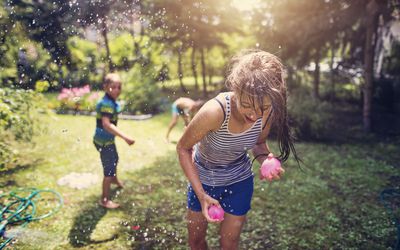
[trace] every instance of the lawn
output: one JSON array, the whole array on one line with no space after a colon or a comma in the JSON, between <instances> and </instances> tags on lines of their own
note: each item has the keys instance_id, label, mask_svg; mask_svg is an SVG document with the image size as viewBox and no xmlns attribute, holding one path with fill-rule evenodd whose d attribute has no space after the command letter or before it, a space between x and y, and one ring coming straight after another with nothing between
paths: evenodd
<instances>
[{"instance_id":1,"label":"lawn","mask_svg":"<svg viewBox=\"0 0 400 250\"><path fill-rule=\"evenodd\" d=\"M0 176L0 189L5 192L21 187L49 188L58 191L64 197L64 204L60 211L51 217L30 223L13 245L15 249L129 249L187 249L187 240L185 218L185 197L187 182L180 168L175 151L175 145L163 142L170 114L162 114L145 121L120 120L119 127L134 137L137 143L130 147L117 138L117 146L120 155L119 176L127 186L122 190L113 189L114 199L123 206L118 210L107 210L97 205L101 188L101 182L84 189L76 189L56 184L59 179L73 172L96 174L101 180L102 174L98 154L91 142L95 124L94 118L86 116L52 115L42 117L46 126L35 139L34 147L24 156L32 162ZM383 142L336 144L310 143L297 143L298 150L306 165L299 169L292 159L285 163L286 174L282 180L270 184L256 180L252 207L242 234L240 249L388 249L396 243L396 230L387 211L379 201L379 193L386 188L400 186L399 143ZM208 235L209 244L212 250L218 248L217 226L211 225ZM171 138L177 142L182 130L182 122L172 131Z\"/></svg>"}]
</instances>

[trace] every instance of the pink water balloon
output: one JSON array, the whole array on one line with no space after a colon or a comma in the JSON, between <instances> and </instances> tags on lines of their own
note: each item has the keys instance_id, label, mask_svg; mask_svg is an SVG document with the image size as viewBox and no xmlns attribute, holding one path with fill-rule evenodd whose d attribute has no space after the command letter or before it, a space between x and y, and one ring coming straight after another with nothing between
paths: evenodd
<instances>
[{"instance_id":1,"label":"pink water balloon","mask_svg":"<svg viewBox=\"0 0 400 250\"><path fill-rule=\"evenodd\" d=\"M280 161L277 158L273 157L267 157L269 158L265 159L261 166L260 171L261 175L261 179L267 179L270 181L272 181L274 175L279 175L279 174L284 172L283 167L282 169Z\"/></svg>"},{"instance_id":2,"label":"pink water balloon","mask_svg":"<svg viewBox=\"0 0 400 250\"><path fill-rule=\"evenodd\" d=\"M222 221L224 217L224 210L221 208L215 205L211 205L208 210L208 215L209 215L211 219Z\"/></svg>"}]
</instances>

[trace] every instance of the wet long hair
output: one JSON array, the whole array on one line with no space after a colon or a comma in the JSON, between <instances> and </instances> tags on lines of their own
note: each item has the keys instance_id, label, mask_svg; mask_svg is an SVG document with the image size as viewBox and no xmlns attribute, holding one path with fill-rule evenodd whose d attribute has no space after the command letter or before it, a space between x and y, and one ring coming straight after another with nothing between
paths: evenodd
<instances>
[{"instance_id":1,"label":"wet long hair","mask_svg":"<svg viewBox=\"0 0 400 250\"><path fill-rule=\"evenodd\" d=\"M254 109L257 103L259 107L263 107L264 97L268 97L271 101L271 120L273 127L277 129L277 138L279 146L280 154L278 158L283 162L287 160L291 152L299 165L301 161L296 152L294 145L294 138L290 130L288 121L287 102L287 90L284 78L284 67L279 58L273 54L260 50L247 50L240 53L240 54L232 58L229 68L228 67L225 83L227 88L235 93L240 103L243 96L248 96L252 102Z\"/></svg>"}]
</instances>

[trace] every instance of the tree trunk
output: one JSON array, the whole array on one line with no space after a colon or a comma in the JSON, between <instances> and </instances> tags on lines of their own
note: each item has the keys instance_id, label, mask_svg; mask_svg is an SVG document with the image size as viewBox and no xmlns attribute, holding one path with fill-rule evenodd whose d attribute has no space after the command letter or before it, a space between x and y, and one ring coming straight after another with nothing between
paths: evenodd
<instances>
[{"instance_id":1,"label":"tree trunk","mask_svg":"<svg viewBox=\"0 0 400 250\"><path fill-rule=\"evenodd\" d=\"M335 72L333 66L334 66L335 48L336 50L335 45L333 40L331 43L331 55L329 67L330 67L330 82L331 88L329 96L330 96L330 100L334 100L335 98Z\"/></svg>"},{"instance_id":2,"label":"tree trunk","mask_svg":"<svg viewBox=\"0 0 400 250\"><path fill-rule=\"evenodd\" d=\"M193 44L192 49L191 57L191 61L192 71L195 82L195 89L197 90L199 89L198 82L196 66L196 62L195 57L196 48L195 44Z\"/></svg>"},{"instance_id":3,"label":"tree trunk","mask_svg":"<svg viewBox=\"0 0 400 250\"><path fill-rule=\"evenodd\" d=\"M59 78L58 80L61 88L64 88L65 86L65 80L63 76L64 73L62 68L62 64L60 60L56 60L56 63L58 67Z\"/></svg>"},{"instance_id":4,"label":"tree trunk","mask_svg":"<svg viewBox=\"0 0 400 250\"><path fill-rule=\"evenodd\" d=\"M201 54L201 64L202 72L203 88L203 97L206 98L207 96L207 91L206 74L206 66L205 61L204 50L203 48L200 50Z\"/></svg>"},{"instance_id":5,"label":"tree trunk","mask_svg":"<svg viewBox=\"0 0 400 250\"><path fill-rule=\"evenodd\" d=\"M292 78L294 78L294 74L293 70L294 71L292 67L288 65L287 68L287 81L286 81L288 86L290 87L288 88L293 88L294 86L295 80Z\"/></svg>"},{"instance_id":6,"label":"tree trunk","mask_svg":"<svg viewBox=\"0 0 400 250\"><path fill-rule=\"evenodd\" d=\"M371 110L372 106L373 76L374 52L375 45L374 42L374 36L377 26L378 17L379 13L379 7L375 0L370 0L367 6L366 29L365 47L364 54L364 82L365 80L363 91L363 127L365 132L371 132Z\"/></svg>"},{"instance_id":7,"label":"tree trunk","mask_svg":"<svg viewBox=\"0 0 400 250\"><path fill-rule=\"evenodd\" d=\"M209 70L208 73L209 74L208 77L208 82L209 86L212 86L213 84L212 80L213 76L213 70Z\"/></svg>"},{"instance_id":8,"label":"tree trunk","mask_svg":"<svg viewBox=\"0 0 400 250\"><path fill-rule=\"evenodd\" d=\"M319 50L317 50L315 56L315 62L314 79L312 97L315 99L313 100L318 100L319 98L319 93L320 75L320 64L319 66L320 60L320 54Z\"/></svg>"},{"instance_id":9,"label":"tree trunk","mask_svg":"<svg viewBox=\"0 0 400 250\"><path fill-rule=\"evenodd\" d=\"M102 20L101 23L102 25L101 32L104 39L106 51L107 63L108 61L109 71L112 72L113 72L114 68L114 64L113 64L110 52L109 44L107 35L108 33L107 25L106 23L106 19L107 18L103 17L100 19Z\"/></svg>"},{"instance_id":10,"label":"tree trunk","mask_svg":"<svg viewBox=\"0 0 400 250\"><path fill-rule=\"evenodd\" d=\"M187 91L183 83L183 77L182 60L182 45L180 45L178 49L178 76L180 84L180 85L182 92L187 93Z\"/></svg>"}]
</instances>

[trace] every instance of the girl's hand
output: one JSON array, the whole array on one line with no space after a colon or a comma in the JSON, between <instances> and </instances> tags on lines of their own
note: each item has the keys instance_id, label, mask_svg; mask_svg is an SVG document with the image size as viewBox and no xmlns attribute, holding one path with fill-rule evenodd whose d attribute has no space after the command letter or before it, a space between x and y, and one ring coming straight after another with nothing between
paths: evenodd
<instances>
[{"instance_id":1,"label":"girl's hand","mask_svg":"<svg viewBox=\"0 0 400 250\"><path fill-rule=\"evenodd\" d=\"M217 223L222 221L223 220L213 219L211 218L208 213L208 209L213 205L217 206L217 207L221 208L221 207L218 201L215 199L206 194L204 194L200 201L202 209L202 213L208 222Z\"/></svg>"},{"instance_id":2,"label":"girl's hand","mask_svg":"<svg viewBox=\"0 0 400 250\"><path fill-rule=\"evenodd\" d=\"M260 180L264 180L266 179L269 181L275 180L279 180L282 175L285 171L281 166L281 164L279 160L275 158L274 157L272 153L270 153L267 158L268 159L265 159L260 168L259 172Z\"/></svg>"}]
</instances>

